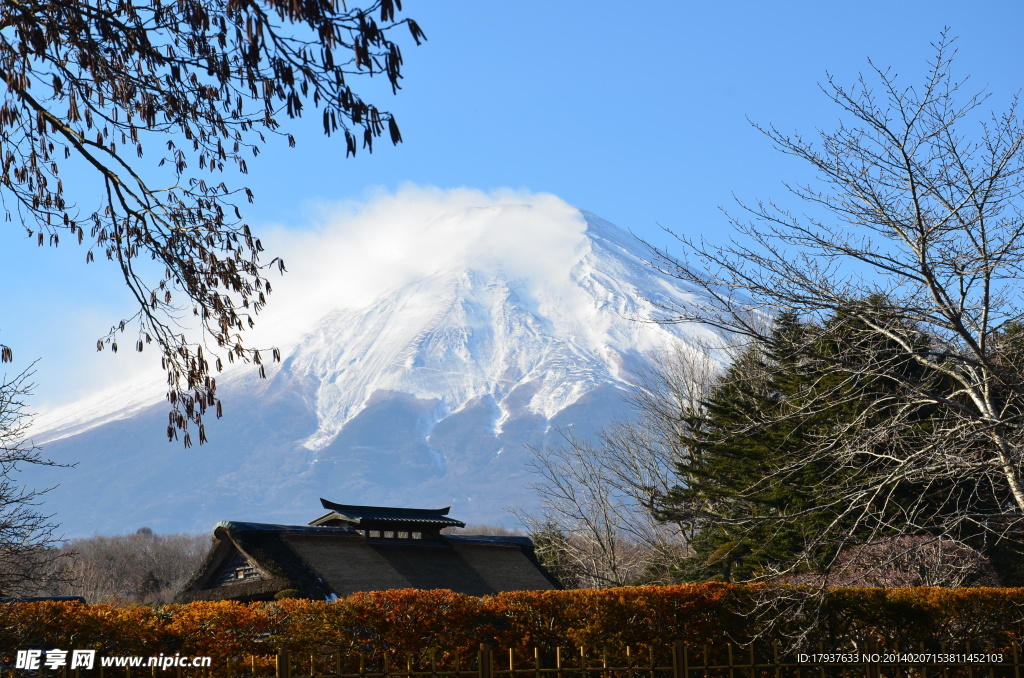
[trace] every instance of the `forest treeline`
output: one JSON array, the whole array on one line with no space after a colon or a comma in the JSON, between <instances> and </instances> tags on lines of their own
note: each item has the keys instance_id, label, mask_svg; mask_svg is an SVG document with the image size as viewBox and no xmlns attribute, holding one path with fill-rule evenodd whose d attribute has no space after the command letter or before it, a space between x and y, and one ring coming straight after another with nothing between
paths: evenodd
<instances>
[{"instance_id":1,"label":"forest treeline","mask_svg":"<svg viewBox=\"0 0 1024 678\"><path fill-rule=\"evenodd\" d=\"M159 535L146 526L131 535L97 536L73 539L53 549L45 560L47 569L32 581L7 589L0 594L17 596L80 596L90 603L141 604L170 602L190 578L194 576L210 551L211 539L208 535L175 534Z\"/></svg>"}]
</instances>

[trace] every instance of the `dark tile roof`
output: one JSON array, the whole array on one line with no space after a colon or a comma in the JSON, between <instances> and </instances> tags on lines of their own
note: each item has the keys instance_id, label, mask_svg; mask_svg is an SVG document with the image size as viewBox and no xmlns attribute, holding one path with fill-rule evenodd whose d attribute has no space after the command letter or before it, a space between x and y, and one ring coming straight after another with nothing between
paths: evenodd
<instances>
[{"instance_id":1,"label":"dark tile roof","mask_svg":"<svg viewBox=\"0 0 1024 678\"><path fill-rule=\"evenodd\" d=\"M354 535L358 534L353 528L346 526L310 526L258 523L243 521L220 521L215 525L214 530L225 529L232 533L250 532L300 534L313 534L317 535L332 534L345 534Z\"/></svg>"},{"instance_id":2,"label":"dark tile roof","mask_svg":"<svg viewBox=\"0 0 1024 678\"><path fill-rule=\"evenodd\" d=\"M366 522L401 523L413 525L418 524L444 527L449 526L465 527L464 522L448 517L451 506L437 509L404 508L349 505L340 504L321 498L321 502L324 508L338 514L341 519L350 521L354 524L360 524Z\"/></svg>"}]
</instances>

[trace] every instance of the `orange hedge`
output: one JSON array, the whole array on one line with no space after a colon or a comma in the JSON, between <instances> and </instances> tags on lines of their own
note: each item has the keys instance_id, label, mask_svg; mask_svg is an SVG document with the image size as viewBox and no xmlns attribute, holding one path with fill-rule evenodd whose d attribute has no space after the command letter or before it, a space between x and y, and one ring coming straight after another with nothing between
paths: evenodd
<instances>
[{"instance_id":1,"label":"orange hedge","mask_svg":"<svg viewBox=\"0 0 1024 678\"><path fill-rule=\"evenodd\" d=\"M0 657L10 657L18 649L95 649L107 654L172 654L212 656L218 662L253 654L272 654L281 649L306 652L328 649L361 650L371 658L395 660L410 655L425 663L433 651L438 662L452 663L455 651L470 657L481 642L492 642L526 660L536 647L549 654L556 647L602 648L617 652L626 646L655 648L662 654L676 638L695 645L741 642L758 634L784 639L810 627L809 641L837 649L870 640L918 643L1001 647L1024 640L1024 589L835 589L823 598L801 597L801 589L704 584L661 587L632 587L597 590L514 592L479 599L447 591L397 590L359 594L334 602L291 600L267 603L202 602L154 607L45 602L0 605Z\"/></svg>"}]
</instances>

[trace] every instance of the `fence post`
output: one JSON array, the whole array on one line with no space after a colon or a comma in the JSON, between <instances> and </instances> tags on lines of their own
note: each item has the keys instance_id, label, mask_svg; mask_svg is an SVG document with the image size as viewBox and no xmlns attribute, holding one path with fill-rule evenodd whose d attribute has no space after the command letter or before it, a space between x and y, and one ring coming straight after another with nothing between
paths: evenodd
<instances>
[{"instance_id":1,"label":"fence post","mask_svg":"<svg viewBox=\"0 0 1024 678\"><path fill-rule=\"evenodd\" d=\"M492 657L491 652L492 648L490 644L486 643L481 643L480 646L478 662L478 670L479 678L492 678Z\"/></svg>"},{"instance_id":2,"label":"fence post","mask_svg":"<svg viewBox=\"0 0 1024 678\"><path fill-rule=\"evenodd\" d=\"M868 639L865 644L865 646L868 651L869 657L866 658L866 678L879 678L880 674L880 664L876 662L872 661L871 655L879 652L879 647L874 639Z\"/></svg>"},{"instance_id":3,"label":"fence post","mask_svg":"<svg viewBox=\"0 0 1024 678\"><path fill-rule=\"evenodd\" d=\"M688 664L688 656L685 644L682 640L676 640L673 644L673 678L688 678L689 669Z\"/></svg>"},{"instance_id":4,"label":"fence post","mask_svg":"<svg viewBox=\"0 0 1024 678\"><path fill-rule=\"evenodd\" d=\"M282 651L277 654L276 663L276 678L290 678L290 674L289 655L287 651Z\"/></svg>"}]
</instances>

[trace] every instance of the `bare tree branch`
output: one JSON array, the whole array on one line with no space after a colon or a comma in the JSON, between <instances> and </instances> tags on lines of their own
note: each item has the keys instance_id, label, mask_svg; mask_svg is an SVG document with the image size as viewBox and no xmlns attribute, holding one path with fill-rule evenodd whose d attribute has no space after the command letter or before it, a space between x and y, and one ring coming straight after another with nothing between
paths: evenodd
<instances>
[{"instance_id":1,"label":"bare tree branch","mask_svg":"<svg viewBox=\"0 0 1024 678\"><path fill-rule=\"evenodd\" d=\"M34 593L41 587L52 585L58 578L52 570L59 555L55 549L59 537L56 523L39 508L46 489L38 490L27 488L17 482L17 472L26 465L57 466L54 462L47 460L26 438L29 421L25 400L33 388L31 367L11 377L4 375L0 380L0 595Z\"/></svg>"},{"instance_id":2,"label":"bare tree branch","mask_svg":"<svg viewBox=\"0 0 1024 678\"><path fill-rule=\"evenodd\" d=\"M342 134L348 156L385 135L396 145L402 138L394 117L360 98L348 83L354 76L381 74L396 92L400 87L402 55L392 37L396 29L407 30L418 45L426 36L412 19L396 19L399 0L374 0L360 7L316 0L141 0L0 0L0 200L8 221L18 220L37 245L57 245L65 233L82 244L89 239L86 263L101 255L116 264L136 303L137 313L116 323L96 347L118 351L118 338L130 329L136 351L156 343L167 378L170 412L166 435L190 445L189 425L196 427L200 444L207 439L203 418L208 409L222 413L214 376L226 360L252 361L264 375L264 361L279 358L276 348L266 357L243 341L270 293L269 271L286 271L282 259L261 262L262 245L242 219L238 198L253 199L252 192L217 179L218 172L247 173L247 155L257 156L269 133L296 144L280 119L301 117L309 103L322 110L324 134ZM83 184L64 188L62 165L84 169L75 177ZM67 196L99 196L99 204L82 209ZM146 152L155 153L151 167L141 161Z\"/></svg>"},{"instance_id":3,"label":"bare tree branch","mask_svg":"<svg viewBox=\"0 0 1024 678\"><path fill-rule=\"evenodd\" d=\"M568 432L560 432L564 444L551 448L535 449L533 466L538 480L533 486L541 501L541 517L518 511L515 515L543 540L537 551L543 557L545 549L556 551L549 557L571 575L573 585L581 587L619 586L643 581L649 583L671 583L673 567L687 554L688 522L668 523L661 520L660 506L664 496L679 482L678 466L685 463L685 451L680 445L682 429L717 377L719 365L708 357L712 347L680 344L664 354L655 357L630 394L634 417L608 425L596 441L580 440Z\"/></svg>"},{"instance_id":4,"label":"bare tree branch","mask_svg":"<svg viewBox=\"0 0 1024 678\"><path fill-rule=\"evenodd\" d=\"M923 530L957 539L969 525L992 541L1018 538L1024 511L1024 373L1020 371L1024 258L1024 130L1016 114L1016 99L1007 111L980 123L973 138L963 129L975 119L986 96L963 94L963 83L951 76L952 41L943 36L922 87L903 87L892 72L876 68L847 88L830 77L821 88L848 116L838 128L811 139L758 125L780 151L803 160L817 172L818 184L789 186L790 192L810 207L801 216L770 202L740 203L749 220L732 219L739 236L721 248L680 236L686 259L659 252L661 268L704 289L707 301L690 308L665 308L667 322L706 322L799 361L813 361L847 377L824 388L783 416L805 419L854 391L848 386L882 378L899 385L889 396L859 401L867 408L840 428L807 443L805 454L759 482L792 482L802 464L827 460L833 465L835 525L874 523L877 534ZM823 352L819 341L783 343L760 318L783 313L820 325L843 318L846 344L852 346L873 336L885 338L897 351L886 356L849 350ZM945 492L937 508L935 495L898 507L892 492L912 482L926 492ZM930 413L927 427L920 422L925 409Z\"/></svg>"}]
</instances>

